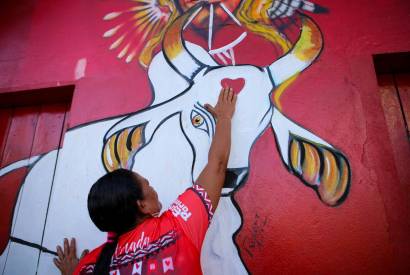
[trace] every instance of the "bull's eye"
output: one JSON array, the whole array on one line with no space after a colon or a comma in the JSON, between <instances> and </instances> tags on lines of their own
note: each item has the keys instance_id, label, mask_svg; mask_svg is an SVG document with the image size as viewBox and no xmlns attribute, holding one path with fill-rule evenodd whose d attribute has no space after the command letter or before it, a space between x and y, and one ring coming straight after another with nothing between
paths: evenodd
<instances>
[{"instance_id":1,"label":"bull's eye","mask_svg":"<svg viewBox=\"0 0 410 275\"><path fill-rule=\"evenodd\" d=\"M204 118L199 114L195 115L192 119L192 124L196 127L197 127L201 126L204 122Z\"/></svg>"},{"instance_id":2,"label":"bull's eye","mask_svg":"<svg viewBox=\"0 0 410 275\"><path fill-rule=\"evenodd\" d=\"M191 115L191 121L192 125L196 128L204 131L207 133L209 133L208 124L205 118L202 114L195 110L192 110Z\"/></svg>"}]
</instances>

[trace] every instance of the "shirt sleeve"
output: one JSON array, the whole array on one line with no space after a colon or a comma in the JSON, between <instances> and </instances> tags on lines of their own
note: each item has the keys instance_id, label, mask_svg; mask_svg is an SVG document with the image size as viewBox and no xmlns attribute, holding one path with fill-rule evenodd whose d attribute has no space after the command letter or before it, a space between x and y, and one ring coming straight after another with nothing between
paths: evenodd
<instances>
[{"instance_id":1,"label":"shirt sleeve","mask_svg":"<svg viewBox=\"0 0 410 275\"><path fill-rule=\"evenodd\" d=\"M198 250L200 250L208 227L213 215L211 199L210 200L206 191L199 185L193 185L193 187L189 188L174 201L168 210L176 219L189 239L190 239Z\"/></svg>"}]
</instances>

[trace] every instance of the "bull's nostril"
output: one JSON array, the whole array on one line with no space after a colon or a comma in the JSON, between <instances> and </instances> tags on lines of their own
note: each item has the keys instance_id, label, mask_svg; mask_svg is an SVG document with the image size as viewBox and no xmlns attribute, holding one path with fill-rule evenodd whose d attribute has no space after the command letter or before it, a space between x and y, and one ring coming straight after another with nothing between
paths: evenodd
<instances>
[{"instance_id":1,"label":"bull's nostril","mask_svg":"<svg viewBox=\"0 0 410 275\"><path fill-rule=\"evenodd\" d=\"M235 188L239 186L245 182L247 178L248 172L248 168L246 167L244 168L230 168L226 170L226 175L224 184L223 188Z\"/></svg>"}]
</instances>

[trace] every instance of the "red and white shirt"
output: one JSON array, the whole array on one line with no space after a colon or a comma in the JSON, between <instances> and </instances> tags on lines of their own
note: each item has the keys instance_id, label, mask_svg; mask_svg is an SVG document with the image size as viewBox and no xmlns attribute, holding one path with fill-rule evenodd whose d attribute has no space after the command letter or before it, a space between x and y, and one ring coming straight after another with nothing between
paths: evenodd
<instances>
[{"instance_id":1,"label":"red and white shirt","mask_svg":"<svg viewBox=\"0 0 410 275\"><path fill-rule=\"evenodd\" d=\"M112 258L110 268L110 275L175 274L188 274L193 275L198 274L202 274L200 264L200 253L202 244L207 230L213 214L211 202L205 190L200 185L195 185L183 192L178 198L170 207L170 208L159 217L146 220L134 229L120 236L118 242L116 250ZM95 264L104 245L104 244L92 251L83 258L78 265L74 273L76 275L92 274Z\"/></svg>"}]
</instances>

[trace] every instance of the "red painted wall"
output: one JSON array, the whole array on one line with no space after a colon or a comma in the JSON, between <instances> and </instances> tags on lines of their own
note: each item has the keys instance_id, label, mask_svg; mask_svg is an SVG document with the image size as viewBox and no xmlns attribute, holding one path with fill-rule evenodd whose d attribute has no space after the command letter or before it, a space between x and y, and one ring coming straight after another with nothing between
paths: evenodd
<instances>
[{"instance_id":1,"label":"red painted wall","mask_svg":"<svg viewBox=\"0 0 410 275\"><path fill-rule=\"evenodd\" d=\"M348 157L352 170L352 186L347 200L340 207L332 208L324 206L312 191L302 184L282 166L271 132L266 132L254 147L251 156L251 171L248 182L235 196L242 208L244 224L236 239L248 268L255 274L277 273L298 274L382 274L405 273L410 270L410 180L400 182L396 171L398 166L407 167L408 163L395 163L381 104L372 58L372 54L410 50L409 2L404 0L314 1L328 8L330 13L313 16L324 34L325 47L318 61L299 77L282 97L283 110L288 116L333 144ZM69 127L107 117L135 111L149 104L151 95L146 72L136 63L127 64L119 61L108 49L111 42L102 38L102 34L111 26L102 20L105 14L129 5L126 0L99 1L61 0L15 1L7 0L0 4L0 93L68 84L76 84L70 115ZM74 72L78 59L87 58L86 76L76 81ZM243 55L256 58L261 57L257 51Z\"/></svg>"}]
</instances>

